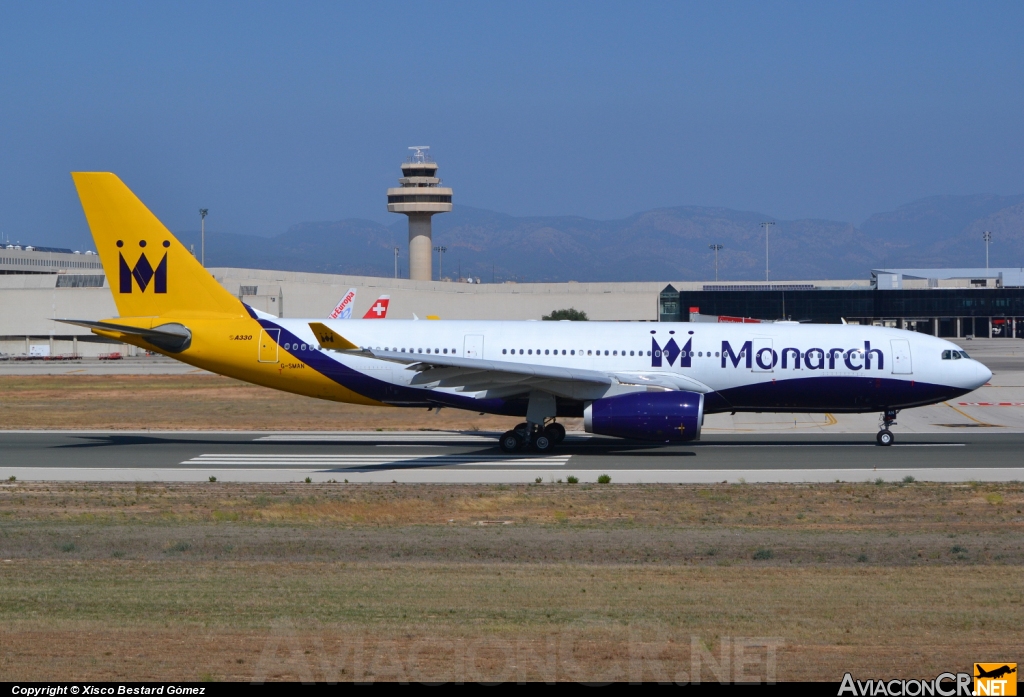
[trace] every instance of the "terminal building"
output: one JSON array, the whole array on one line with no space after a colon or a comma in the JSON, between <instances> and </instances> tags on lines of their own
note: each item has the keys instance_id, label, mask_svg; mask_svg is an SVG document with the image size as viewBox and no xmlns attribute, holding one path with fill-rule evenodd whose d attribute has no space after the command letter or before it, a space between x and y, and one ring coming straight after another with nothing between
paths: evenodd
<instances>
[{"instance_id":1,"label":"terminal building","mask_svg":"<svg viewBox=\"0 0 1024 697\"><path fill-rule=\"evenodd\" d=\"M950 338L983 337L1024 338L1024 269L873 269L869 278L853 280L797 281L778 283L733 282L513 283L488 284L431 281L428 254L425 280L401 279L235 268L208 269L220 284L250 306L283 317L326 317L349 288L358 289L353 315L359 318L381 294L391 295L389 318L412 318L537 320L555 310L571 308L584 311L591 320L673 322L713 316L820 323L855 323L895 327ZM99 320L118 316L98 255L90 251L14 245L0 247L0 357L39 356L92 356L115 352L133 354L136 349L96 336L84 328L58 323L55 319ZM407 171L409 180L424 173Z\"/></svg>"},{"instance_id":2,"label":"terminal building","mask_svg":"<svg viewBox=\"0 0 1024 697\"><path fill-rule=\"evenodd\" d=\"M703 284L701 289L666 287L660 295L659 320L664 321L685 321L689 313L772 320L781 319L814 323L852 323L895 327L950 338L985 337L1024 338L1024 268L978 269L874 269L870 282L856 284L847 282Z\"/></svg>"}]
</instances>

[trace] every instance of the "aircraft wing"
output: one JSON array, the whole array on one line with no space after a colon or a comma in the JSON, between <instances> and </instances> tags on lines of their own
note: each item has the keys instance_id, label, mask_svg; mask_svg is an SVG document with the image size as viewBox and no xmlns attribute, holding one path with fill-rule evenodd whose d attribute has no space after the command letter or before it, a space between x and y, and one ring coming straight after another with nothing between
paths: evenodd
<instances>
[{"instance_id":1,"label":"aircraft wing","mask_svg":"<svg viewBox=\"0 0 1024 697\"><path fill-rule=\"evenodd\" d=\"M411 383L417 385L457 388L465 392L487 392L487 396L508 396L536 389L567 397L586 399L612 385L627 385L657 387L662 389L709 393L713 391L710 387L694 379L678 374L652 371L630 372L608 372L585 369L430 354L415 354L367 349L363 355L406 365L417 372Z\"/></svg>"},{"instance_id":2,"label":"aircraft wing","mask_svg":"<svg viewBox=\"0 0 1024 697\"><path fill-rule=\"evenodd\" d=\"M682 390L706 394L715 391L711 387L698 380L681 374L661 371L620 371L609 374L622 384L649 385L674 390Z\"/></svg>"},{"instance_id":3,"label":"aircraft wing","mask_svg":"<svg viewBox=\"0 0 1024 697\"><path fill-rule=\"evenodd\" d=\"M615 382L611 376L600 371L521 363L429 354L413 354L373 349L365 349L366 354L382 360L414 366L421 372L437 368L458 369L468 374L484 372L561 380L589 382L595 384L609 385Z\"/></svg>"}]
</instances>

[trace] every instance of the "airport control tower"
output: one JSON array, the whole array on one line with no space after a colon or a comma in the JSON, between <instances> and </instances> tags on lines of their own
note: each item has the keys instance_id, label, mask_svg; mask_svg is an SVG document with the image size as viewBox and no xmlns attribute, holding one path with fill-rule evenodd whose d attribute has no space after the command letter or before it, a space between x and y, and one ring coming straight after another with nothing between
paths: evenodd
<instances>
[{"instance_id":1,"label":"airport control tower","mask_svg":"<svg viewBox=\"0 0 1024 697\"><path fill-rule=\"evenodd\" d=\"M437 213L450 212L452 208L452 189L441 187L441 180L436 177L437 165L426 152L430 146L414 146L409 148L415 152L402 166L402 176L399 180L400 187L387 189L388 211L405 214L409 219L409 277L413 280L432 280L432 260L431 217Z\"/></svg>"}]
</instances>

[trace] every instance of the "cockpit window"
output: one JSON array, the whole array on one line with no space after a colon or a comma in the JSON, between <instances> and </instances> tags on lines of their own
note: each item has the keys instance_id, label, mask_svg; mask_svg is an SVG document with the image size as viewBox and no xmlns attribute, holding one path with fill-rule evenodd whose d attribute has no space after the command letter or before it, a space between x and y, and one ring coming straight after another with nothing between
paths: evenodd
<instances>
[{"instance_id":1,"label":"cockpit window","mask_svg":"<svg viewBox=\"0 0 1024 697\"><path fill-rule=\"evenodd\" d=\"M943 360L952 360L967 359L971 358L963 351L951 350L943 351L941 356Z\"/></svg>"},{"instance_id":2,"label":"cockpit window","mask_svg":"<svg viewBox=\"0 0 1024 697\"><path fill-rule=\"evenodd\" d=\"M963 358L968 359L970 358L968 354L964 351L961 350L959 353Z\"/></svg>"},{"instance_id":3,"label":"cockpit window","mask_svg":"<svg viewBox=\"0 0 1024 697\"><path fill-rule=\"evenodd\" d=\"M961 355L959 351L952 351L952 357L955 361L961 359Z\"/></svg>"},{"instance_id":4,"label":"cockpit window","mask_svg":"<svg viewBox=\"0 0 1024 697\"><path fill-rule=\"evenodd\" d=\"M941 355L942 360L950 360L952 352L949 350L944 350Z\"/></svg>"}]
</instances>

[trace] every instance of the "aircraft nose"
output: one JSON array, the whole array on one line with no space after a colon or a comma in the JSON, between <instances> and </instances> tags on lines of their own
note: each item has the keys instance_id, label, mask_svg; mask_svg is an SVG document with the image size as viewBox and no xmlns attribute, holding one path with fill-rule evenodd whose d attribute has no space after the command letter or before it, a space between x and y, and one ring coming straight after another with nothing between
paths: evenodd
<instances>
[{"instance_id":1,"label":"aircraft nose","mask_svg":"<svg viewBox=\"0 0 1024 697\"><path fill-rule=\"evenodd\" d=\"M979 385L983 385L991 380L992 372L987 367L979 362L976 362L976 369Z\"/></svg>"}]
</instances>

